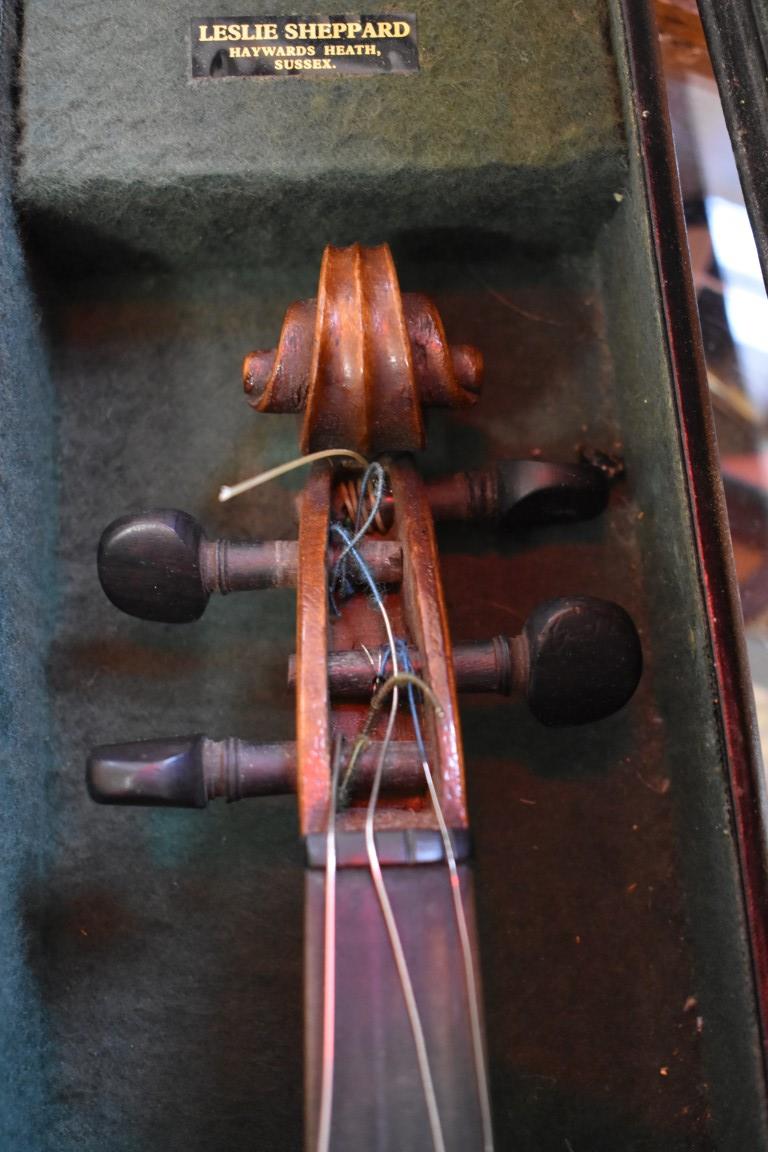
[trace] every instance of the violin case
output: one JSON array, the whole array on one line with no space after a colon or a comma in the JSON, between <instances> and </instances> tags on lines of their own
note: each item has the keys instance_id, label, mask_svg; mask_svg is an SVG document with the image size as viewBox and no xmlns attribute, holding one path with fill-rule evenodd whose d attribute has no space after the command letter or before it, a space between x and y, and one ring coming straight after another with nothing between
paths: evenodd
<instances>
[{"instance_id":1,"label":"violin case","mask_svg":"<svg viewBox=\"0 0 768 1152\"><path fill-rule=\"evenodd\" d=\"M93 744L199 730L260 741L293 739L293 702L284 675L294 645L295 594L280 589L218 601L194 627L152 624L118 615L99 589L94 556L102 527L117 515L155 505L189 509L212 534L275 537L290 531L297 478L219 506L218 487L296 455L295 421L250 413L237 383L244 352L273 345L287 304L313 294L324 244L390 242L403 289L433 296L451 340L479 346L487 364L483 400L471 411L432 416L421 467L427 475L515 456L574 461L585 451L622 459L626 469L601 520L509 536L471 525L439 531L439 546L454 641L517 631L538 600L575 593L611 598L630 610L641 632L645 672L633 701L610 720L576 729L543 728L519 702L469 695L461 703L496 1146L521 1152L745 1152L768 1147L764 1037L766 976L764 800L738 606L652 15L645 0L488 0L473 6L425 0L417 8L420 72L403 75L190 80L190 0L14 4L0 4L4 112L2 157L0 515L0 1147L5 1152L279 1152L302 1147L302 852L293 800L275 797L197 812L95 807L84 790L84 759ZM274 0L250 0L248 20L275 12ZM243 7L224 0L208 16L242 15Z\"/></svg>"},{"instance_id":2,"label":"violin case","mask_svg":"<svg viewBox=\"0 0 768 1152\"><path fill-rule=\"evenodd\" d=\"M764 0L701 0L699 8L720 93L724 113L765 283L768 285L768 89L765 84L768 73L768 4Z\"/></svg>"}]
</instances>

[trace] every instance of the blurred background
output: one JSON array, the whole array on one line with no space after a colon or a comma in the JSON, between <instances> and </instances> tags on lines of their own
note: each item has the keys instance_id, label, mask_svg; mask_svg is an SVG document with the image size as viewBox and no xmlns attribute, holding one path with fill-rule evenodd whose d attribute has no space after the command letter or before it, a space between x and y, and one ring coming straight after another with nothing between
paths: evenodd
<instances>
[{"instance_id":1,"label":"blurred background","mask_svg":"<svg viewBox=\"0 0 768 1152\"><path fill-rule=\"evenodd\" d=\"M745 624L764 760L768 761L768 301L721 104L695 0L655 0L662 51L708 375Z\"/></svg>"}]
</instances>

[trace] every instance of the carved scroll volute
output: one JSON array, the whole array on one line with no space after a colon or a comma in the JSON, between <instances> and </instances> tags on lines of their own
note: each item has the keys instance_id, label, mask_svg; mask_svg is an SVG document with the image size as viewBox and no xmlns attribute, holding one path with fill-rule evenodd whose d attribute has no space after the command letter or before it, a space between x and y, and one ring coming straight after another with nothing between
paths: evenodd
<instances>
[{"instance_id":1,"label":"carved scroll volute","mask_svg":"<svg viewBox=\"0 0 768 1152\"><path fill-rule=\"evenodd\" d=\"M302 438L302 450L306 452L341 444L350 444L368 456L383 451L413 451L424 447L424 431L410 348L394 264L387 246L369 249L355 245L345 249L327 248L323 259L317 303L313 358Z\"/></svg>"},{"instance_id":2,"label":"carved scroll volute","mask_svg":"<svg viewBox=\"0 0 768 1152\"><path fill-rule=\"evenodd\" d=\"M424 447L422 406L461 407L474 403L479 394L482 371L482 355L473 347L448 345L438 311L429 299L418 294L401 296L394 263L387 244L368 249L356 244L344 249L328 247L324 253L317 299L294 304L287 311L277 351L249 353L244 362L244 386L251 404L259 411L281 412L306 410L301 442L303 452L345 446L370 456L383 452L414 451Z\"/></svg>"}]
</instances>

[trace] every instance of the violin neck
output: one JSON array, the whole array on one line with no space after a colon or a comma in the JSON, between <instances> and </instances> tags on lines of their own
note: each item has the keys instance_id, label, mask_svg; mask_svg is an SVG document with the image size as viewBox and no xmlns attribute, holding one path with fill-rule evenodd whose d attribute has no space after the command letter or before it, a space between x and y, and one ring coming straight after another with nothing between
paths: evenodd
<instances>
[{"instance_id":1,"label":"violin neck","mask_svg":"<svg viewBox=\"0 0 768 1152\"><path fill-rule=\"evenodd\" d=\"M365 868L341 868L336 876L336 912L334 1046L330 1152L428 1152L434 1145L416 1047L399 974L370 872ZM488 1146L484 1136L481 1090L487 1107L487 1087L479 1083L468 991L448 870L440 864L384 867L384 879L398 928L420 1016L446 1152L481 1152ZM326 874L320 869L308 869L305 884L305 1127L307 1152L317 1149L323 1054L322 1041L326 1008L323 992L323 949ZM470 947L476 964L476 935L471 874L467 864L458 867ZM478 1015L482 1022L479 985L475 990Z\"/></svg>"}]
</instances>

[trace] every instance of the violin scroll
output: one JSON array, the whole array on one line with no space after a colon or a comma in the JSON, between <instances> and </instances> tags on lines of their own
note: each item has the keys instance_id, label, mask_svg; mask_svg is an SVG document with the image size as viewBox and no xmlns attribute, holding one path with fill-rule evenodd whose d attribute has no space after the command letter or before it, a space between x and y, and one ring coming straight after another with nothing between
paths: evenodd
<instances>
[{"instance_id":1,"label":"violin scroll","mask_svg":"<svg viewBox=\"0 0 768 1152\"><path fill-rule=\"evenodd\" d=\"M287 310L277 350L249 352L243 363L243 385L250 404L259 412L305 412L301 445L303 453L344 445L371 457L383 452L412 452L425 447L422 407L467 407L479 398L484 364L480 351L470 345L449 345L437 308L427 297L416 294L401 295L394 263L388 245L366 248L356 244L346 248L328 247L324 253L317 298L295 303Z\"/></svg>"}]
</instances>

